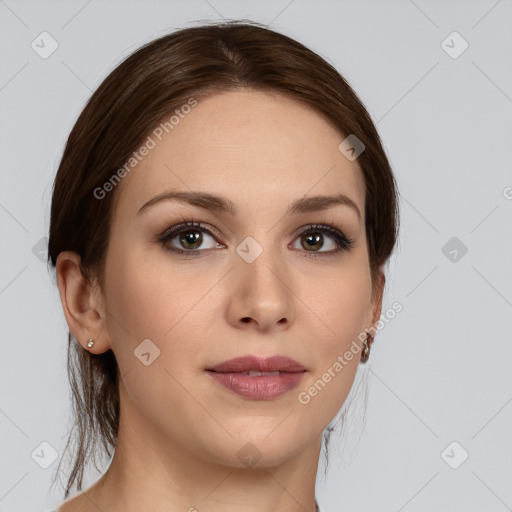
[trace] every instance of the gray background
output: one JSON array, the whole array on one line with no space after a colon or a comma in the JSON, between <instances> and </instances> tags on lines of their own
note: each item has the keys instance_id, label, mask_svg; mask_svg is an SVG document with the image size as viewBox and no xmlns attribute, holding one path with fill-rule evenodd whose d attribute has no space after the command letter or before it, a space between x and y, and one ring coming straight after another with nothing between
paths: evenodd
<instances>
[{"instance_id":1,"label":"gray background","mask_svg":"<svg viewBox=\"0 0 512 512\"><path fill-rule=\"evenodd\" d=\"M499 512L512 509L511 456L512 393L510 363L512 352L510 321L512 310L511 235L512 201L512 1L309 1L240 2L216 0L170 1L0 1L0 109L1 175L0 191L1 261L0 278L1 344L0 371L0 511L41 511L62 502L62 490L48 488L57 462L44 469L39 465L52 460L47 442L61 453L70 410L65 362L66 328L58 293L44 263L44 238L48 232L52 183L68 133L88 97L112 68L144 42L201 20L246 17L266 24L295 38L321 54L348 79L374 118L393 166L401 193L402 229L397 251L390 263L383 311L399 300L404 309L377 335L369 365L358 373L358 382L367 382L368 403L364 422L365 388L353 389L354 406L343 437L333 438L328 477L318 479L317 499L326 512L343 511L474 511ZM45 60L30 45L45 30L60 46ZM92 473L90 485L100 476Z\"/></svg>"}]
</instances>

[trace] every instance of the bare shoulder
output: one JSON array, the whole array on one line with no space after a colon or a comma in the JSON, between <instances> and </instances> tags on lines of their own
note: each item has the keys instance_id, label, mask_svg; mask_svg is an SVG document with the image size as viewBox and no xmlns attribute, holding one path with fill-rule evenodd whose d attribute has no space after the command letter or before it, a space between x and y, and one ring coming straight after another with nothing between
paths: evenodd
<instances>
[{"instance_id":1,"label":"bare shoulder","mask_svg":"<svg viewBox=\"0 0 512 512\"><path fill-rule=\"evenodd\" d=\"M92 505L91 501L84 492L79 494L59 505L60 506L51 512L90 512L92 511L97 512L97 508Z\"/></svg>"},{"instance_id":2,"label":"bare shoulder","mask_svg":"<svg viewBox=\"0 0 512 512\"><path fill-rule=\"evenodd\" d=\"M105 496L103 494L104 478L102 478L86 489L81 491L69 498L53 511L51 512L96 512L103 509L105 504L109 502L109 498L105 500Z\"/></svg>"}]
</instances>

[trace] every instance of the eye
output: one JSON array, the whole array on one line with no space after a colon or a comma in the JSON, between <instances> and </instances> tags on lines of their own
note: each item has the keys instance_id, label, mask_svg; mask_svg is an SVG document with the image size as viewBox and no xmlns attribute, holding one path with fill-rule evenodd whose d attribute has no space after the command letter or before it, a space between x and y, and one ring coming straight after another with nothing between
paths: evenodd
<instances>
[{"instance_id":1,"label":"eye","mask_svg":"<svg viewBox=\"0 0 512 512\"><path fill-rule=\"evenodd\" d=\"M210 247L202 247L202 249L220 248L225 247L221 244L217 243L211 230L201 223L195 222L192 220L168 228L163 234L159 236L158 240L168 251L187 255L200 252L197 249L201 247L205 241L211 238ZM175 239L179 247L170 245Z\"/></svg>"},{"instance_id":2,"label":"eye","mask_svg":"<svg viewBox=\"0 0 512 512\"><path fill-rule=\"evenodd\" d=\"M301 232L296 244L299 243L302 248L311 256L315 257L320 255L324 256L331 255L350 249L353 244L353 240L348 237L338 229L327 225L311 225ZM316 250L320 248L326 248L326 250ZM325 240L327 235L327 243Z\"/></svg>"},{"instance_id":3,"label":"eye","mask_svg":"<svg viewBox=\"0 0 512 512\"><path fill-rule=\"evenodd\" d=\"M201 222L185 221L171 227L166 230L158 237L157 241L162 244L167 251L188 256L198 256L205 250L226 247L216 241L215 237L221 238L216 232ZM292 248L299 249L304 249L308 256L331 256L350 249L353 245L353 241L336 228L329 225L310 225L297 234L297 240ZM210 239L210 246L206 248L202 245ZM296 247L298 242L301 247Z\"/></svg>"}]
</instances>

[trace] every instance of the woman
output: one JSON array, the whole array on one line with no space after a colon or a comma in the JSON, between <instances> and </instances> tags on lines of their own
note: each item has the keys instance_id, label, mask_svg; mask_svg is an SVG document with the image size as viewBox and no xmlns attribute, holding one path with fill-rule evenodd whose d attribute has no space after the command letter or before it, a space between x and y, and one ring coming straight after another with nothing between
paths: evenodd
<instances>
[{"instance_id":1,"label":"woman","mask_svg":"<svg viewBox=\"0 0 512 512\"><path fill-rule=\"evenodd\" d=\"M375 127L360 100L339 73L318 55L292 39L254 23L233 22L182 29L147 44L123 61L102 83L87 104L71 132L54 182L48 256L55 269L62 305L69 328L69 372L74 395L77 448L65 498L76 481L80 491L85 464L99 445L112 460L101 480L60 506L59 512L90 511L305 511L319 510L315 498L315 482L324 431L342 407L354 381L359 364L367 361L380 314L385 281L384 266L394 249L398 228L397 190L394 178Z\"/></svg>"}]
</instances>

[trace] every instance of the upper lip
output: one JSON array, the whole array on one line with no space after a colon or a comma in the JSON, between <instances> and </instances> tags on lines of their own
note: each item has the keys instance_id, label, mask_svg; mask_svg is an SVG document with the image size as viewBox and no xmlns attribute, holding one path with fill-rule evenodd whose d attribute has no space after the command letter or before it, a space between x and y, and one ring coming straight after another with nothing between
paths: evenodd
<instances>
[{"instance_id":1,"label":"upper lip","mask_svg":"<svg viewBox=\"0 0 512 512\"><path fill-rule=\"evenodd\" d=\"M205 370L224 373L234 373L250 371L271 372L278 371L294 373L306 371L305 367L298 362L285 356L280 355L264 358L256 357L258 356L248 355L227 360L215 366L208 368Z\"/></svg>"}]
</instances>

